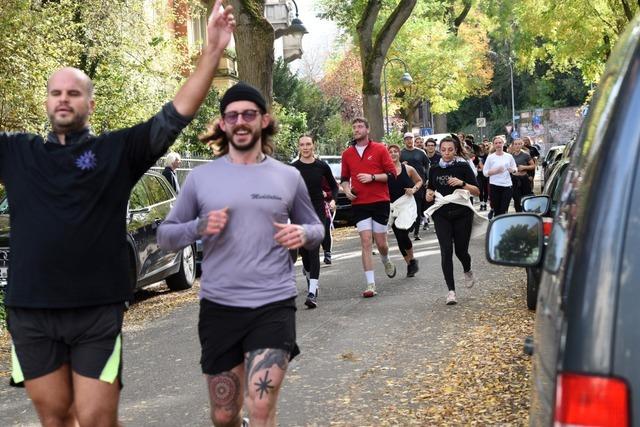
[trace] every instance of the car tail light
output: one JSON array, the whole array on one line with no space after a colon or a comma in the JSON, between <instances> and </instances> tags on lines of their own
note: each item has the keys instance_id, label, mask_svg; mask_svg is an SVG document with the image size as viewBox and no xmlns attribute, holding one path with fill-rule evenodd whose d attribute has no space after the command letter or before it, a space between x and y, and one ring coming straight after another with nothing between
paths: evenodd
<instances>
[{"instance_id":1,"label":"car tail light","mask_svg":"<svg viewBox=\"0 0 640 427\"><path fill-rule=\"evenodd\" d=\"M543 223L543 234L546 238L547 237L551 234L552 226L553 228L553 220L552 218L544 217L543 219L542 217Z\"/></svg>"},{"instance_id":2,"label":"car tail light","mask_svg":"<svg viewBox=\"0 0 640 427\"><path fill-rule=\"evenodd\" d=\"M563 373L558 376L556 391L554 427L571 426L599 426L604 427L611 426L624 427L629 425L629 393L626 383L622 380L614 378Z\"/></svg>"}]
</instances>

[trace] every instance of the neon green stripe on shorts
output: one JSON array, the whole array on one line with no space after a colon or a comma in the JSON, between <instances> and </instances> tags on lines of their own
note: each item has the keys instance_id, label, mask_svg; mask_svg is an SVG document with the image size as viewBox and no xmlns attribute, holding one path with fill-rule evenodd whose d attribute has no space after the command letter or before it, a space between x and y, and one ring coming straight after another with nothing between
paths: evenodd
<instances>
[{"instance_id":1,"label":"neon green stripe on shorts","mask_svg":"<svg viewBox=\"0 0 640 427\"><path fill-rule=\"evenodd\" d=\"M116 339L113 351L101 373L99 379L104 382L113 383L117 377L120 369L121 357L121 334L119 334Z\"/></svg>"},{"instance_id":2,"label":"neon green stripe on shorts","mask_svg":"<svg viewBox=\"0 0 640 427\"><path fill-rule=\"evenodd\" d=\"M11 353L12 357L12 378L15 384L24 382L24 375L17 356L14 345L12 345L12 349Z\"/></svg>"}]
</instances>

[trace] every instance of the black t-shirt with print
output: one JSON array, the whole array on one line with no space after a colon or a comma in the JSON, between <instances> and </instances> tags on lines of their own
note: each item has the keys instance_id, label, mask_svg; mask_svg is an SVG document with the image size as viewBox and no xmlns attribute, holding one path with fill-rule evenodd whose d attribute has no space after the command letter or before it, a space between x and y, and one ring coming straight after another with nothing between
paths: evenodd
<instances>
[{"instance_id":1,"label":"black t-shirt with print","mask_svg":"<svg viewBox=\"0 0 640 427\"><path fill-rule=\"evenodd\" d=\"M453 193L458 187L449 186L447 183L450 177L454 177L462 180L466 183L477 187L478 186L476 178L468 162L464 161L455 161L452 165L445 167L438 165L431 168L429 175L428 189L436 191L445 196ZM453 207L446 205L439 209L449 210Z\"/></svg>"}]
</instances>

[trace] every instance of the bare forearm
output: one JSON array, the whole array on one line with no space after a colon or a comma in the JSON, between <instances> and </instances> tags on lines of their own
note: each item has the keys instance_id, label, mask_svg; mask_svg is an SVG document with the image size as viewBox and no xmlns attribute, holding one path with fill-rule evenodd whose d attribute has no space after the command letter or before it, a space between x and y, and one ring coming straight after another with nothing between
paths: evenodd
<instances>
[{"instance_id":1,"label":"bare forearm","mask_svg":"<svg viewBox=\"0 0 640 427\"><path fill-rule=\"evenodd\" d=\"M204 48L195 70L178 91L173 101L174 106L179 113L185 116L193 116L198 110L207 95L209 91L218 66L219 61L223 54L223 50L215 49L208 46Z\"/></svg>"}]
</instances>

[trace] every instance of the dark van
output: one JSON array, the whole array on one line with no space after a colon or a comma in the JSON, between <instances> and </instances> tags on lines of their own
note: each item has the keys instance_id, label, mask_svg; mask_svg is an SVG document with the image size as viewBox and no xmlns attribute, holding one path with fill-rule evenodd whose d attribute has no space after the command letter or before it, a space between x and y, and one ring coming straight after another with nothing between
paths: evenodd
<instances>
[{"instance_id":1,"label":"dark van","mask_svg":"<svg viewBox=\"0 0 640 427\"><path fill-rule=\"evenodd\" d=\"M636 18L619 41L611 56L586 120L572 152L546 249L542 237L542 217L527 213L501 216L492 221L487 236L487 255L490 261L505 265L543 268L538 296L533 346L532 399L529 423L538 426L640 426L640 119L640 18Z\"/></svg>"}]
</instances>

